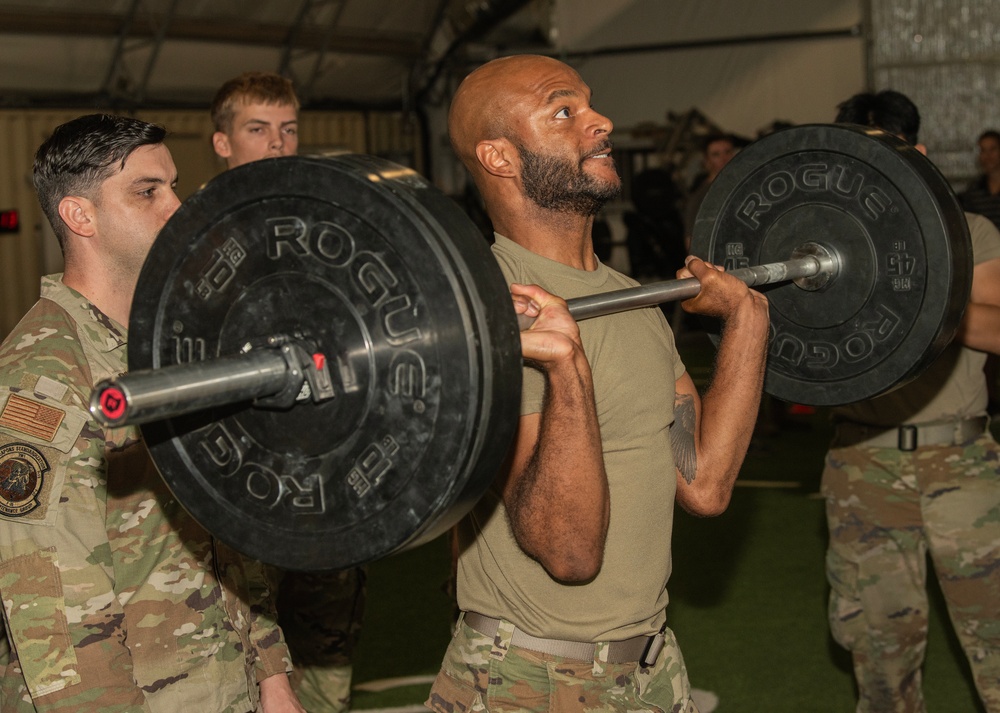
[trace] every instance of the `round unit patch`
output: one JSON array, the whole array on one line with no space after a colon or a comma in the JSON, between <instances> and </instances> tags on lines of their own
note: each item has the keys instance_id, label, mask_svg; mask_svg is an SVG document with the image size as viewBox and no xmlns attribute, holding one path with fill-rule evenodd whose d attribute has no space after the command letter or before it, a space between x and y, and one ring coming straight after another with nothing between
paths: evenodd
<instances>
[{"instance_id":1,"label":"round unit patch","mask_svg":"<svg viewBox=\"0 0 1000 713\"><path fill-rule=\"evenodd\" d=\"M49 465L40 451L28 444L18 443L0 447L0 514L17 517L29 513L39 505L38 495L43 485L44 475L49 469Z\"/></svg>"}]
</instances>

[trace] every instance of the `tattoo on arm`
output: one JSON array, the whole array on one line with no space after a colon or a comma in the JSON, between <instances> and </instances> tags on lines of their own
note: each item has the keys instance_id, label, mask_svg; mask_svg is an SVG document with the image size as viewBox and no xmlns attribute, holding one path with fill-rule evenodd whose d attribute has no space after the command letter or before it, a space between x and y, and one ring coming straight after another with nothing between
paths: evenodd
<instances>
[{"instance_id":1,"label":"tattoo on arm","mask_svg":"<svg viewBox=\"0 0 1000 713\"><path fill-rule=\"evenodd\" d=\"M693 398L690 394L678 393L675 398L674 415L674 421L670 428L670 436L675 466L689 485L694 480L697 468L697 462L694 437L695 421L695 410Z\"/></svg>"}]
</instances>

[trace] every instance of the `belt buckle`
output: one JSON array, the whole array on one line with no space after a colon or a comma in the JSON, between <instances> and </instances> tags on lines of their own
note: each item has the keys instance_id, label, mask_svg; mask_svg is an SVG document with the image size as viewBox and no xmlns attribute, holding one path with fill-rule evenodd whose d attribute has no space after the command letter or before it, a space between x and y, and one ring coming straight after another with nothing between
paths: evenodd
<instances>
[{"instance_id":1,"label":"belt buckle","mask_svg":"<svg viewBox=\"0 0 1000 713\"><path fill-rule=\"evenodd\" d=\"M918 430L916 425L904 425L899 427L898 432L898 450L906 452L916 451L918 443Z\"/></svg>"}]
</instances>

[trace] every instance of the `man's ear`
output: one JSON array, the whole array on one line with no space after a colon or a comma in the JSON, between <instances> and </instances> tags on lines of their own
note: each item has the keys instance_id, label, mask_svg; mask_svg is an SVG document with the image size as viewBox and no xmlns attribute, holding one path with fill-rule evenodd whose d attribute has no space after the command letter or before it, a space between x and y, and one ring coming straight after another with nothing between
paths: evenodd
<instances>
[{"instance_id":1,"label":"man's ear","mask_svg":"<svg viewBox=\"0 0 1000 713\"><path fill-rule=\"evenodd\" d=\"M488 173L501 177L510 177L516 174L517 154L510 142L505 139L480 141L476 146L476 155L479 162Z\"/></svg>"},{"instance_id":2,"label":"man's ear","mask_svg":"<svg viewBox=\"0 0 1000 713\"><path fill-rule=\"evenodd\" d=\"M88 238L93 237L96 232L94 204L89 199L79 196L67 196L62 198L58 205L58 213L60 217L72 233Z\"/></svg>"},{"instance_id":3,"label":"man's ear","mask_svg":"<svg viewBox=\"0 0 1000 713\"><path fill-rule=\"evenodd\" d=\"M222 158L226 158L230 157L232 152L228 136L222 132L216 132L213 134L212 141L213 149L218 156Z\"/></svg>"}]
</instances>

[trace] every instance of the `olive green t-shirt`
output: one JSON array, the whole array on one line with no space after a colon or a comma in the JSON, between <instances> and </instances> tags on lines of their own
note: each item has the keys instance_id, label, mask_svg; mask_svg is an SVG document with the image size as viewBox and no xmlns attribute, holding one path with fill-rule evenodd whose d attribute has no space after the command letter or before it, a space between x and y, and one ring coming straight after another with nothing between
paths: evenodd
<instances>
[{"instance_id":1,"label":"olive green t-shirt","mask_svg":"<svg viewBox=\"0 0 1000 713\"><path fill-rule=\"evenodd\" d=\"M882 396L835 409L835 416L861 423L878 426L893 426L901 424L919 424L951 419L959 419L985 415L988 397L984 372L986 353L966 348L954 340L924 373L912 381ZM1000 234L989 220L979 215L966 213L970 228L974 263L978 265L989 260L1000 258Z\"/></svg>"},{"instance_id":2,"label":"olive green t-shirt","mask_svg":"<svg viewBox=\"0 0 1000 713\"><path fill-rule=\"evenodd\" d=\"M603 567L589 583L568 585L554 580L538 562L524 554L513 538L498 486L494 486L462 524L458 579L458 599L461 609L508 620L533 636L579 641L619 640L656 631L662 625L667 599L666 585L671 569L671 535L676 477L669 436L673 415L675 383L685 371L674 345L673 336L659 308L651 307L580 321L581 338L593 372L595 395L611 499L611 514ZM578 270L535 254L498 235L493 251L508 282L534 283L566 299L635 286L636 282L602 264L594 272ZM545 385L540 371L525 367L521 414L541 412Z\"/></svg>"}]
</instances>

